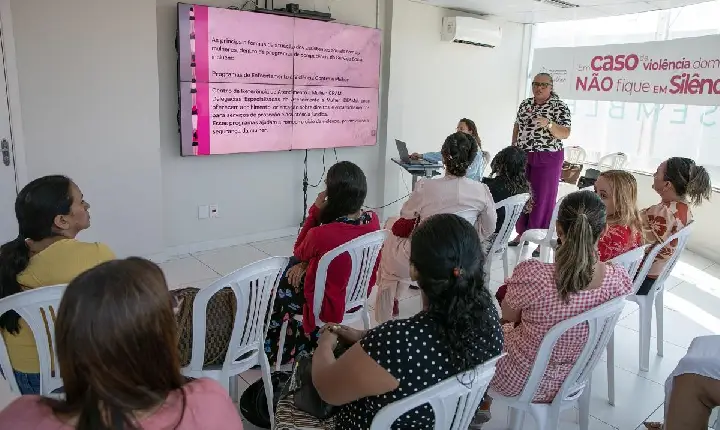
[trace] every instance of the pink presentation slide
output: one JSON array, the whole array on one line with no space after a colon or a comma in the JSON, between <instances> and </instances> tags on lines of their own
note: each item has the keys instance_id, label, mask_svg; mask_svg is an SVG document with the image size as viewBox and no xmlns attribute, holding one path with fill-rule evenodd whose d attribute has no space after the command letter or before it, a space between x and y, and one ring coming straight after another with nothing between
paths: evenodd
<instances>
[{"instance_id":1,"label":"pink presentation slide","mask_svg":"<svg viewBox=\"0 0 720 430\"><path fill-rule=\"evenodd\" d=\"M375 144L377 131L378 90L373 88L368 88L304 86L296 86L294 90L293 101L294 110L293 149L303 149L360 146L370 146Z\"/></svg>"},{"instance_id":2,"label":"pink presentation slide","mask_svg":"<svg viewBox=\"0 0 720 430\"><path fill-rule=\"evenodd\" d=\"M211 82L263 83L272 84L293 84L293 24L285 17L216 8L208 8L209 78Z\"/></svg>"},{"instance_id":3,"label":"pink presentation slide","mask_svg":"<svg viewBox=\"0 0 720 430\"><path fill-rule=\"evenodd\" d=\"M295 85L320 85L379 88L380 48L380 33L375 29L350 26L342 24L296 19L294 41L296 53L295 60Z\"/></svg>"},{"instance_id":4,"label":"pink presentation slide","mask_svg":"<svg viewBox=\"0 0 720 430\"><path fill-rule=\"evenodd\" d=\"M275 85L223 83L200 83L197 88L206 90L211 96L209 105L199 107L199 117L207 116L209 120L210 154L223 154L257 152L259 147L267 151L290 150L293 129L292 96L292 85Z\"/></svg>"},{"instance_id":5,"label":"pink presentation slide","mask_svg":"<svg viewBox=\"0 0 720 430\"><path fill-rule=\"evenodd\" d=\"M372 145L376 144L381 37L379 30L368 28L296 18L194 5L179 5L179 32L188 37L180 40L180 76L181 128L183 155L205 155Z\"/></svg>"}]
</instances>

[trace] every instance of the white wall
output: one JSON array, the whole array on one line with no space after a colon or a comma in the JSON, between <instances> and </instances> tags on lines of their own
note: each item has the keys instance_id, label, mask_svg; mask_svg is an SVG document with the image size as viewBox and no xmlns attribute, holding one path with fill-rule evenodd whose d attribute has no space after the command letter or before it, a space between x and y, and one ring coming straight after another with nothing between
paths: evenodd
<instances>
[{"instance_id":1,"label":"white wall","mask_svg":"<svg viewBox=\"0 0 720 430\"><path fill-rule=\"evenodd\" d=\"M160 136L164 214L162 227L166 246L178 250L189 244L212 241L244 241L285 234L297 230L303 215L302 189L303 151L243 154L202 157L181 157L177 121L177 96L176 57L174 43L176 24L176 0L157 0L157 53L160 81ZM377 204L381 181L378 172L379 145L374 147L338 149L338 159L354 161L366 172L369 184L368 205ZM380 5L374 0L345 0L331 2L332 14L339 22L374 27L378 21L376 11ZM310 151L310 183L317 183L322 173L322 151ZM198 205L219 204L220 219L198 220ZM326 12L328 2L323 0L299 2L301 7ZM219 6L238 5L238 0L207 0L202 3ZM307 202L311 205L319 190L310 188ZM335 162L335 155L329 150L326 155L327 167ZM283 7L285 2L275 0L275 7Z\"/></svg>"},{"instance_id":2,"label":"white wall","mask_svg":"<svg viewBox=\"0 0 720 430\"><path fill-rule=\"evenodd\" d=\"M159 253L164 247L162 232L162 202L158 107L158 85L154 4L141 0L66 0L58 1L36 0L10 0L13 20L28 175L32 178L55 173L67 174L76 181L91 204L92 228L81 238L107 242L119 255Z\"/></svg>"},{"instance_id":3,"label":"white wall","mask_svg":"<svg viewBox=\"0 0 720 430\"><path fill-rule=\"evenodd\" d=\"M510 23L502 23L503 37L502 44L494 49L444 42L440 40L442 17L463 13L406 0L395 0L392 14L391 55L388 109L388 153L383 161L386 165L386 203L405 195L410 184L410 177L389 161L390 156L395 156L394 139L404 140L413 152L439 151L444 140L455 128L460 118L467 117L476 122L484 149L494 153L510 144L513 124L517 107L523 56L524 25ZM399 211L401 202L388 208L384 215L393 215Z\"/></svg>"}]
</instances>

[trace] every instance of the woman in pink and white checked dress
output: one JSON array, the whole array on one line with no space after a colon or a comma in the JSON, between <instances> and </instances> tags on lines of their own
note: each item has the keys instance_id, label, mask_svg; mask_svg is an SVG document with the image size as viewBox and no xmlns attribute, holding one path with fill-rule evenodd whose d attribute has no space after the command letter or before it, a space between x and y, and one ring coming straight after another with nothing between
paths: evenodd
<instances>
[{"instance_id":1,"label":"woman in pink and white checked dress","mask_svg":"<svg viewBox=\"0 0 720 430\"><path fill-rule=\"evenodd\" d=\"M521 393L532 369L538 350L545 335L551 328L560 322L589 310L619 296L631 293L632 281L623 267L599 261L597 247L598 241L606 228L606 207L595 193L575 192L566 197L560 207L557 222L557 231L562 243L556 253L556 263L549 264L533 259L520 263L506 282L507 292L502 303L502 314L506 356L499 361L496 372L490 387L504 396L515 396ZM548 367L534 398L534 402L551 402L579 356L587 340L588 330L586 325L579 325L566 332L558 341L553 350Z\"/></svg>"}]
</instances>

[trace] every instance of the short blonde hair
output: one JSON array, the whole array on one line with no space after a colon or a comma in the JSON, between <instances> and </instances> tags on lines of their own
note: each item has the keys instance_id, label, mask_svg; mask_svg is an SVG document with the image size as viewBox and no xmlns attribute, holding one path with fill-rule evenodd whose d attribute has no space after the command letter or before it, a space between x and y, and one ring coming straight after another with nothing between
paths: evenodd
<instances>
[{"instance_id":1,"label":"short blonde hair","mask_svg":"<svg viewBox=\"0 0 720 430\"><path fill-rule=\"evenodd\" d=\"M624 225L629 226L634 232L642 232L642 225L640 215L637 206L637 180L631 173L624 170L608 170L599 175L609 181L612 187L612 194L610 197L613 203L615 210L614 214L608 214L606 222L610 225Z\"/></svg>"}]
</instances>

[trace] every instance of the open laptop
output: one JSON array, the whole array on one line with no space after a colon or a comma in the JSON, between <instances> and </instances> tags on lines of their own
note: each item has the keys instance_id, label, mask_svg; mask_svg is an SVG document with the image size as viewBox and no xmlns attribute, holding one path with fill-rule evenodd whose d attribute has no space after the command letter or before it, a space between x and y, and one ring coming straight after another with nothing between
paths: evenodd
<instances>
[{"instance_id":1,"label":"open laptop","mask_svg":"<svg viewBox=\"0 0 720 430\"><path fill-rule=\"evenodd\" d=\"M404 163L411 165L430 165L435 164L422 159L416 160L410 158L406 143L397 139L395 140L400 159Z\"/></svg>"}]
</instances>

